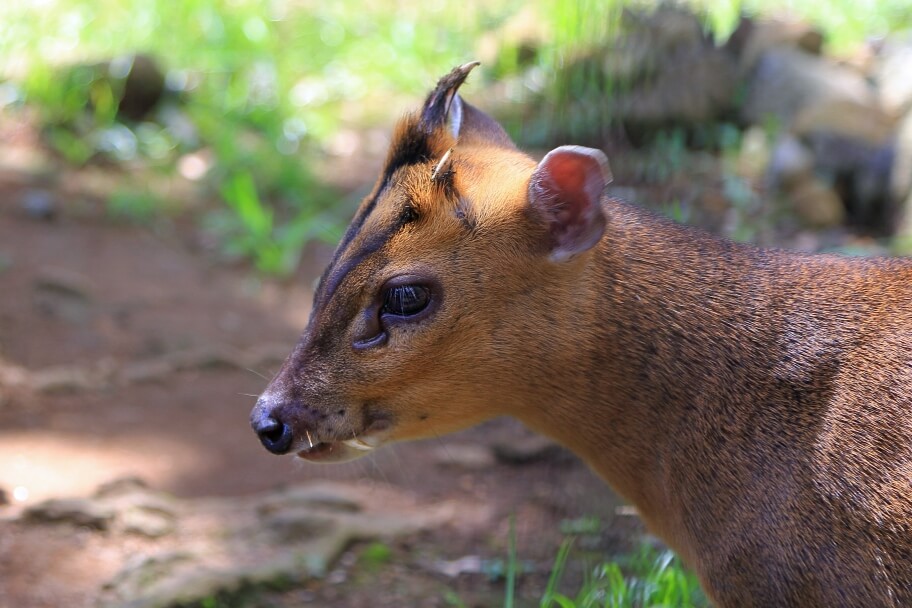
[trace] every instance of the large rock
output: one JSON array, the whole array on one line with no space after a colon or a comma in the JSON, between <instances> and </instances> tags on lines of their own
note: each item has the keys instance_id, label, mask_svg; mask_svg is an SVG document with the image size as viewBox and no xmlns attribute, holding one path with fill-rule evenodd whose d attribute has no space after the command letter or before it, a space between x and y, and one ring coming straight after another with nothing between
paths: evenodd
<instances>
[{"instance_id":1,"label":"large rock","mask_svg":"<svg viewBox=\"0 0 912 608\"><path fill-rule=\"evenodd\" d=\"M685 8L665 4L652 11L624 10L618 34L602 46L594 47L566 60L564 68L556 74L555 93L559 98L563 120L567 125L567 133L553 133L555 139L571 137L580 142L588 141L594 144L616 124L623 124L627 135L636 141L667 127L698 128L727 114L732 107L738 87L736 62L732 54L717 46L697 15Z\"/></svg>"},{"instance_id":2,"label":"large rock","mask_svg":"<svg viewBox=\"0 0 912 608\"><path fill-rule=\"evenodd\" d=\"M116 516L115 512L109 505L89 499L81 498L58 498L44 501L27 509L23 515L25 521L36 523L63 523L102 530L108 530Z\"/></svg>"},{"instance_id":3,"label":"large rock","mask_svg":"<svg viewBox=\"0 0 912 608\"><path fill-rule=\"evenodd\" d=\"M787 195L797 216L802 220L805 225L816 228L828 228L837 226L843 223L845 216L845 212L842 201L832 188L818 178L811 176L807 176L790 185Z\"/></svg>"},{"instance_id":4,"label":"large rock","mask_svg":"<svg viewBox=\"0 0 912 608\"><path fill-rule=\"evenodd\" d=\"M650 14L628 10L624 14L619 48L605 56L605 65L610 81L620 83L616 91L612 91L613 106L610 111L625 124L659 127L676 124L689 125L709 122L719 117L732 103L737 84L736 64L730 53L715 46L714 42L694 13L682 7L663 5Z\"/></svg>"},{"instance_id":5,"label":"large rock","mask_svg":"<svg viewBox=\"0 0 912 608\"><path fill-rule=\"evenodd\" d=\"M912 192L912 109L900 123L896 131L895 152L891 171L890 184L891 196L897 201L905 201Z\"/></svg>"},{"instance_id":6,"label":"large rock","mask_svg":"<svg viewBox=\"0 0 912 608\"><path fill-rule=\"evenodd\" d=\"M822 133L857 142L861 145L873 148L882 147L891 145L895 130L895 120L881 110L877 103L863 104L855 100L840 98L823 98L813 100L796 112L792 125L792 132L801 137L806 137Z\"/></svg>"},{"instance_id":7,"label":"large rock","mask_svg":"<svg viewBox=\"0 0 912 608\"><path fill-rule=\"evenodd\" d=\"M151 490L135 478L104 485L91 498L55 499L28 509L21 517L22 525L44 525L66 523L105 531L107 535L139 534L156 540L135 545L146 549L136 553L103 587L97 606L115 608L161 608L205 604L215 598L226 598L253 586L297 583L325 575L338 556L355 540L389 539L443 523L452 516L452 506L430 507L416 506L398 492L368 484L363 485L322 482L249 497L181 500Z\"/></svg>"},{"instance_id":8,"label":"large rock","mask_svg":"<svg viewBox=\"0 0 912 608\"><path fill-rule=\"evenodd\" d=\"M772 119L785 128L790 127L798 114L808 106L837 103L853 104L860 107L877 108L878 102L873 88L861 74L849 68L838 65L821 57L816 57L800 51L787 49L770 49L761 55L749 77L746 99L741 110L742 120L749 124L765 125Z\"/></svg>"},{"instance_id":9,"label":"large rock","mask_svg":"<svg viewBox=\"0 0 912 608\"><path fill-rule=\"evenodd\" d=\"M898 221L897 234L907 241L912 241L912 109L901 122L897 130L894 159L890 177L890 195L893 202L898 208ZM912 247L905 247L905 251L912 251Z\"/></svg>"},{"instance_id":10,"label":"large rock","mask_svg":"<svg viewBox=\"0 0 912 608\"><path fill-rule=\"evenodd\" d=\"M878 234L888 234L892 232L895 224L896 209L889 192L890 176L895 152L892 142L879 146L869 144L861 140L826 132L816 132L803 138L815 155L815 173L832 184L845 206L847 220L850 224Z\"/></svg>"},{"instance_id":11,"label":"large rock","mask_svg":"<svg viewBox=\"0 0 912 608\"><path fill-rule=\"evenodd\" d=\"M786 133L779 137L772 151L767 171L767 175L770 185L777 189L786 190L813 173L814 159L812 151L796 137L790 133Z\"/></svg>"},{"instance_id":12,"label":"large rock","mask_svg":"<svg viewBox=\"0 0 912 608\"><path fill-rule=\"evenodd\" d=\"M823 42L823 35L818 29L807 23L800 21L776 19L760 19L744 16L725 45L728 50L739 57L738 63L741 74L748 74L755 67L758 60L768 51L779 49L789 49L815 56L821 54Z\"/></svg>"},{"instance_id":13,"label":"large rock","mask_svg":"<svg viewBox=\"0 0 912 608\"><path fill-rule=\"evenodd\" d=\"M66 524L102 530L109 530L119 533L136 534L151 538L157 538L171 533L175 530L176 515L174 501L165 495L150 490L140 481L134 478L127 478L100 487L92 497L55 498L44 501L25 510L22 517L27 522Z\"/></svg>"},{"instance_id":14,"label":"large rock","mask_svg":"<svg viewBox=\"0 0 912 608\"><path fill-rule=\"evenodd\" d=\"M874 78L878 88L880 100L885 110L895 116L900 116L912 109L912 35L908 35L905 39L893 38L886 41L880 53L875 70Z\"/></svg>"},{"instance_id":15,"label":"large rock","mask_svg":"<svg viewBox=\"0 0 912 608\"><path fill-rule=\"evenodd\" d=\"M695 47L678 52L662 60L653 78L633 85L616 93L610 111L625 124L650 128L677 125L692 126L711 122L724 116L732 106L737 88L737 69L733 58L723 50L712 47Z\"/></svg>"}]
</instances>

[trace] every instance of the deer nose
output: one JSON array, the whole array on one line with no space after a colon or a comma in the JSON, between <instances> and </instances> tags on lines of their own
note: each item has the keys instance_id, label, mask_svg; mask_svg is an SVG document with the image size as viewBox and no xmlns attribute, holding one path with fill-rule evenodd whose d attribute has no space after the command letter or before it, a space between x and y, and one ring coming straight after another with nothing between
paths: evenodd
<instances>
[{"instance_id":1,"label":"deer nose","mask_svg":"<svg viewBox=\"0 0 912 608\"><path fill-rule=\"evenodd\" d=\"M291 447L293 440L293 432L291 426L282 422L271 415L261 411L256 413L251 421L253 429L258 436L262 444L269 452L279 455L287 453Z\"/></svg>"}]
</instances>

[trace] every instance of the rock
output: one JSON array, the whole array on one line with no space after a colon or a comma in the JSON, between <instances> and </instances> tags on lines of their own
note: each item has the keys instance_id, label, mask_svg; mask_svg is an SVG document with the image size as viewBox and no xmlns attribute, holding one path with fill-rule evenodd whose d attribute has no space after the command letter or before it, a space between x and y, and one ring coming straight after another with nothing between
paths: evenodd
<instances>
[{"instance_id":1,"label":"rock","mask_svg":"<svg viewBox=\"0 0 912 608\"><path fill-rule=\"evenodd\" d=\"M267 495L258 504L257 511L262 517L283 509L295 509L303 507L318 510L325 510L335 512L357 513L363 509L359 499L359 494L345 487L341 487L337 484L327 484L316 482L311 484L296 486Z\"/></svg>"},{"instance_id":2,"label":"rock","mask_svg":"<svg viewBox=\"0 0 912 608\"><path fill-rule=\"evenodd\" d=\"M834 133L816 132L803 138L815 156L815 174L823 177L831 184L843 202L846 212L846 220L852 225L879 234L887 234L893 231L895 223L895 209L890 198L890 174L894 160L895 152L892 142L882 146L872 146L860 140L844 137Z\"/></svg>"},{"instance_id":3,"label":"rock","mask_svg":"<svg viewBox=\"0 0 912 608\"><path fill-rule=\"evenodd\" d=\"M82 275L62 268L46 268L40 270L33 283L33 301L35 306L47 313L74 323L85 323L90 315L93 288L90 281Z\"/></svg>"},{"instance_id":4,"label":"rock","mask_svg":"<svg viewBox=\"0 0 912 608\"><path fill-rule=\"evenodd\" d=\"M808 176L799 182L792 185L787 193L795 212L806 225L818 228L825 228L839 225L844 221L845 213L842 201L833 189L815 177Z\"/></svg>"},{"instance_id":5,"label":"rock","mask_svg":"<svg viewBox=\"0 0 912 608\"><path fill-rule=\"evenodd\" d=\"M115 517L115 511L108 506L89 499L77 498L57 498L47 500L25 510L23 517L26 521L40 523L67 523L102 530L108 530Z\"/></svg>"},{"instance_id":6,"label":"rock","mask_svg":"<svg viewBox=\"0 0 912 608\"><path fill-rule=\"evenodd\" d=\"M814 159L812 153L798 138L793 135L787 133L779 138L772 152L768 169L768 179L773 187L781 189L787 189L812 174Z\"/></svg>"},{"instance_id":7,"label":"rock","mask_svg":"<svg viewBox=\"0 0 912 608\"><path fill-rule=\"evenodd\" d=\"M549 39L548 29L541 19L538 13L531 6L527 6L508 18L497 30L487 32L481 36L476 47L478 52L477 58L484 64L490 66L497 65L505 48L515 52L515 60L518 66L526 66L534 62L542 45Z\"/></svg>"},{"instance_id":8,"label":"rock","mask_svg":"<svg viewBox=\"0 0 912 608\"><path fill-rule=\"evenodd\" d=\"M21 203L23 209L30 218L47 221L54 219L57 214L57 201L51 192L47 190L30 188L24 192Z\"/></svg>"},{"instance_id":9,"label":"rock","mask_svg":"<svg viewBox=\"0 0 912 608\"><path fill-rule=\"evenodd\" d=\"M198 605L214 597L229 598L243 589L265 585L300 583L312 578L325 576L330 567L354 540L386 539L441 524L449 514L442 509L403 510L396 493L374 487L321 482L247 498L210 499L174 501L178 520L173 533L181 544L181 550L142 554L127 564L106 584L100 606L115 608L161 608L179 605ZM137 492L147 497L160 495L140 487ZM119 490L113 493L120 497L132 495L128 485L123 493ZM121 520L116 529L125 529Z\"/></svg>"},{"instance_id":10,"label":"rock","mask_svg":"<svg viewBox=\"0 0 912 608\"><path fill-rule=\"evenodd\" d=\"M483 572L483 564L484 560L479 556L475 555L469 555L453 560L436 560L431 566L434 572L438 572L450 578L455 578L463 574L475 574Z\"/></svg>"},{"instance_id":11,"label":"rock","mask_svg":"<svg viewBox=\"0 0 912 608\"><path fill-rule=\"evenodd\" d=\"M627 124L649 128L673 125L685 125L689 126L711 122L727 112L733 104L737 85L736 66L729 54L722 50L711 47L698 47L680 51L661 60L654 78L615 92L609 111L618 119Z\"/></svg>"},{"instance_id":12,"label":"rock","mask_svg":"<svg viewBox=\"0 0 912 608\"><path fill-rule=\"evenodd\" d=\"M882 147L890 144L895 132L895 121L887 115L875 104L861 104L856 101L845 99L832 98L816 100L798 110L791 127L793 133L801 137L808 137L817 134L828 134L848 140L852 140L869 147Z\"/></svg>"},{"instance_id":13,"label":"rock","mask_svg":"<svg viewBox=\"0 0 912 608\"><path fill-rule=\"evenodd\" d=\"M568 460L573 457L563 448L546 437L539 435L530 435L523 437L518 437L493 445L493 450L498 461L508 464L520 465L547 460L556 461Z\"/></svg>"},{"instance_id":14,"label":"rock","mask_svg":"<svg viewBox=\"0 0 912 608\"><path fill-rule=\"evenodd\" d=\"M726 44L726 48L738 57L739 70L742 75L749 74L763 54L771 50L787 48L815 56L822 54L823 34L810 24L799 21L775 19L756 19L744 16Z\"/></svg>"},{"instance_id":15,"label":"rock","mask_svg":"<svg viewBox=\"0 0 912 608\"><path fill-rule=\"evenodd\" d=\"M163 494L149 490L139 478L124 478L101 486L90 498L73 498L51 499L26 510L22 518L32 523L65 522L101 530L140 535L150 538L159 538L175 532L177 517L171 500Z\"/></svg>"},{"instance_id":16,"label":"rock","mask_svg":"<svg viewBox=\"0 0 912 608\"><path fill-rule=\"evenodd\" d=\"M748 78L746 99L741 110L741 118L746 124L767 125L770 119L775 119L780 126L789 128L801 110L812 105L839 103L854 104L859 107L876 108L877 102L873 89L862 75L846 67L840 66L824 58L789 49L771 49L762 54Z\"/></svg>"},{"instance_id":17,"label":"rock","mask_svg":"<svg viewBox=\"0 0 912 608\"><path fill-rule=\"evenodd\" d=\"M751 181L758 181L769 169L773 152L766 132L760 127L754 126L746 129L742 132L741 143L737 158L737 174Z\"/></svg>"},{"instance_id":18,"label":"rock","mask_svg":"<svg viewBox=\"0 0 912 608\"><path fill-rule=\"evenodd\" d=\"M694 12L683 6L668 4L661 4L650 13L627 8L623 11L621 26L624 36L634 44L649 46L658 54L664 56L682 49L713 45L712 40L698 17Z\"/></svg>"},{"instance_id":19,"label":"rock","mask_svg":"<svg viewBox=\"0 0 912 608\"><path fill-rule=\"evenodd\" d=\"M97 488L93 496L97 498L103 498L116 497L137 492L145 492L150 491L147 483L139 477L135 476L124 476L102 484Z\"/></svg>"},{"instance_id":20,"label":"rock","mask_svg":"<svg viewBox=\"0 0 912 608\"><path fill-rule=\"evenodd\" d=\"M157 381L162 380L166 378L177 371L177 370L167 358L160 358L133 362L125 364L119 371L117 375L120 384L128 384Z\"/></svg>"},{"instance_id":21,"label":"rock","mask_svg":"<svg viewBox=\"0 0 912 608\"><path fill-rule=\"evenodd\" d=\"M262 519L264 524L274 535L279 542L286 543L294 543L327 534L336 525L337 521L325 514L316 513L311 509L301 508L282 510L265 515Z\"/></svg>"},{"instance_id":22,"label":"rock","mask_svg":"<svg viewBox=\"0 0 912 608\"><path fill-rule=\"evenodd\" d=\"M434 462L439 466L467 470L486 470L496 464L496 460L490 448L482 445L466 444L446 444L436 448L433 453Z\"/></svg>"},{"instance_id":23,"label":"rock","mask_svg":"<svg viewBox=\"0 0 912 608\"><path fill-rule=\"evenodd\" d=\"M60 366L36 371L31 373L30 381L31 389L41 393L63 393L82 390L92 390L98 388L103 382L85 368L72 366Z\"/></svg>"},{"instance_id":24,"label":"rock","mask_svg":"<svg viewBox=\"0 0 912 608\"><path fill-rule=\"evenodd\" d=\"M591 49L567 59L564 68L557 73L555 89L561 93L563 121L558 121L567 133L552 133L555 138L569 136L596 141L607 128L623 123L627 135L634 140L645 140L658 130L673 126L695 129L724 115L732 109L738 86L735 57L725 49L717 48L698 17L692 11L665 3L651 13L635 10L624 10L621 26L622 33L604 46Z\"/></svg>"},{"instance_id":25,"label":"rock","mask_svg":"<svg viewBox=\"0 0 912 608\"><path fill-rule=\"evenodd\" d=\"M7 387L11 388L20 387L25 387L29 385L31 380L31 376L27 369L20 366L13 365L6 362L0 357L0 387Z\"/></svg>"},{"instance_id":26,"label":"rock","mask_svg":"<svg viewBox=\"0 0 912 608\"><path fill-rule=\"evenodd\" d=\"M132 508L119 513L117 522L119 529L126 533L138 535L150 538L160 538L173 533L176 528L176 521L174 517L165 514L159 510L155 510L143 508Z\"/></svg>"},{"instance_id":27,"label":"rock","mask_svg":"<svg viewBox=\"0 0 912 608\"><path fill-rule=\"evenodd\" d=\"M874 79L878 87L879 97L883 108L894 116L901 116L907 112L912 111L912 35L905 40L901 40L897 37L886 41L881 51L875 70Z\"/></svg>"},{"instance_id":28,"label":"rock","mask_svg":"<svg viewBox=\"0 0 912 608\"><path fill-rule=\"evenodd\" d=\"M890 194L894 201L899 202L905 201L912 193L912 109L900 123L896 131L895 150L890 178Z\"/></svg>"},{"instance_id":29,"label":"rock","mask_svg":"<svg viewBox=\"0 0 912 608\"><path fill-rule=\"evenodd\" d=\"M895 147L895 153L890 178L890 197L898 212L898 217L896 235L908 243L902 249L907 252L912 251L912 221L912 109L898 126Z\"/></svg>"}]
</instances>

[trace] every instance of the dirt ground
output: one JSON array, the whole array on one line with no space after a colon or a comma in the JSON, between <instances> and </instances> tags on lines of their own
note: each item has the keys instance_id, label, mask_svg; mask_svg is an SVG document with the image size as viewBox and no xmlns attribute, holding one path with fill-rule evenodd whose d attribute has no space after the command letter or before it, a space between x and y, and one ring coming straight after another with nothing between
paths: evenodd
<instances>
[{"instance_id":1,"label":"dirt ground","mask_svg":"<svg viewBox=\"0 0 912 608\"><path fill-rule=\"evenodd\" d=\"M462 446L489 446L525 438L529 433L512 421L498 420L455 436L386 448L368 459L337 466L320 466L269 455L259 444L248 425L249 409L278 364L277 355L290 349L307 320L312 285L332 251L327 247L310 247L303 268L291 282L266 281L245 270L216 264L198 247L190 221L175 219L140 227L113 221L99 207L59 185L41 186L56 208L51 220L26 210L28 196L34 196L35 184L7 177L0 180L0 366L36 372L51 369L99 370L139 366L201 349L272 353L261 368L247 370L228 365L186 366L134 377L134 381L82 387L65 382L41 391L0 386L0 487L8 504L0 507L0 607L94 606L99 589L114 567L144 547L139 543L65 525L33 527L9 521L20 509L49 497L85 496L101 483L127 475L139 476L151 486L181 497L240 496L316 479L368 481L412 497L416 509L450 500L466 506L449 524L393 544L391 558L375 569L361 566L359 545L345 553L331 576L302 588L265 592L242 606L445 606L450 589L468 606L489 606L503 603L503 579L477 571L450 577L428 566L432 561L477 556L494 560L505 558L510 517L515 517L518 556L532 565L519 582L519 596L534 606L562 537L561 522L593 515L610 524L592 547L608 553L638 528L629 516L617 515L618 499L583 464L561 452L520 466L497 462L479 468L447 453L459 454Z\"/></svg>"}]
</instances>

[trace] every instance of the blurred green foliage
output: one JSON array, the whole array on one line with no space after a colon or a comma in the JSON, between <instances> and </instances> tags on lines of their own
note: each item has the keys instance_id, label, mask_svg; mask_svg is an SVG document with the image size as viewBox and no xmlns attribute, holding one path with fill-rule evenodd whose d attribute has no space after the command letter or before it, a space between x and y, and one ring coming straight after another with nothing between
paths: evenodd
<instances>
[{"instance_id":1,"label":"blurred green foliage","mask_svg":"<svg viewBox=\"0 0 912 608\"><path fill-rule=\"evenodd\" d=\"M483 97L482 87L496 82L505 127L524 144L546 144L553 123L563 124L562 133L584 135L603 121L604 99L616 84L598 77L597 67L574 61L584 49L602 46L615 34L622 5L619 0L518 0L447 2L443 0L374 0L332 3L309 0L34 0L0 5L0 109L23 104L36 112L47 142L69 163L109 162L133 167L137 162L166 176L178 171L182 157L204 152L208 163L200 175L210 196L223 204L205 220L229 256L249 258L264 272L287 273L294 269L304 243L313 238L335 241L354 204L329 187L318 169L340 131L389 122L395 114L413 106L435 80L453 66L479 56L486 65L469 86L471 96ZM783 0L693 0L705 13L706 24L722 38L734 29L741 11L770 13L784 10L822 25L834 47L912 25L907 0L808 0L799 4ZM154 114L129 118L120 105L128 72L147 55L164 69L164 99ZM114 192L107 206L115 215L142 222L167 205L147 187L137 193ZM665 166L676 166L683 142L672 132L666 138ZM532 96L542 104L534 117L518 111Z\"/></svg>"}]
</instances>

